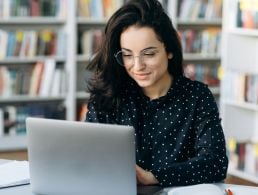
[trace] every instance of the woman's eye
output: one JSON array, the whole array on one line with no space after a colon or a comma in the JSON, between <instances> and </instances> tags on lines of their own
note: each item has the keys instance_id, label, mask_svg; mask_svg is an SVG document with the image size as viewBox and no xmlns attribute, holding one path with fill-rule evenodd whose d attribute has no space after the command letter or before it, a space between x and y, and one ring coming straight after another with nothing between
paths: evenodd
<instances>
[{"instance_id":1,"label":"woman's eye","mask_svg":"<svg viewBox=\"0 0 258 195\"><path fill-rule=\"evenodd\" d=\"M148 53L144 53L144 56L148 57L153 56L156 54L153 52L146 52Z\"/></svg>"},{"instance_id":2,"label":"woman's eye","mask_svg":"<svg viewBox=\"0 0 258 195\"><path fill-rule=\"evenodd\" d=\"M132 57L132 54L122 54L123 57L128 57L126 58L131 57Z\"/></svg>"}]
</instances>

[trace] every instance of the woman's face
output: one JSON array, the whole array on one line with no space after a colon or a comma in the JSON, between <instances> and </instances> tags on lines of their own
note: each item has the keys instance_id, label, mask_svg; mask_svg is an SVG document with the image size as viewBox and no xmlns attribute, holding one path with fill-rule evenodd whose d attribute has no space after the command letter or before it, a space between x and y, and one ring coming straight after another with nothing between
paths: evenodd
<instances>
[{"instance_id":1,"label":"woman's face","mask_svg":"<svg viewBox=\"0 0 258 195\"><path fill-rule=\"evenodd\" d=\"M155 32L152 28L148 27L141 27L133 25L129 27L123 31L120 37L120 43L121 49L120 58L127 72L131 78L135 80L140 87L146 90L150 89L155 90L161 87L168 82L171 76L168 71L168 59L172 59L172 53L167 53L165 49L164 44L160 42Z\"/></svg>"}]
</instances>

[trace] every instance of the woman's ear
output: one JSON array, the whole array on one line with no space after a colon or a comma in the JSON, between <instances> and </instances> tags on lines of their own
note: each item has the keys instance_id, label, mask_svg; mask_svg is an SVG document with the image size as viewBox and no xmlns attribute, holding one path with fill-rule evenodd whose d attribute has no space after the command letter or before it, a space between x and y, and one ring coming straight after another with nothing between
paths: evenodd
<instances>
[{"instance_id":1,"label":"woman's ear","mask_svg":"<svg viewBox=\"0 0 258 195\"><path fill-rule=\"evenodd\" d=\"M173 54L172 53L168 53L168 59L172 59L173 58Z\"/></svg>"}]
</instances>

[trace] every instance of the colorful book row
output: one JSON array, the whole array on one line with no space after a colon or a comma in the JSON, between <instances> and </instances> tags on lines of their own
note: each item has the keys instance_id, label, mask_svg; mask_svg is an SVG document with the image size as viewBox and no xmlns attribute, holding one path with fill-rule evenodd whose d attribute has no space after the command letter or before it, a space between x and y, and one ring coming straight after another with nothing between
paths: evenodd
<instances>
[{"instance_id":1,"label":"colorful book row","mask_svg":"<svg viewBox=\"0 0 258 195\"><path fill-rule=\"evenodd\" d=\"M78 54L88 55L91 56L95 53L96 53L98 49L101 44L103 36L103 31L100 29L91 29L79 33L79 40L80 40L78 44Z\"/></svg>"},{"instance_id":2,"label":"colorful book row","mask_svg":"<svg viewBox=\"0 0 258 195\"><path fill-rule=\"evenodd\" d=\"M65 33L62 31L55 31L47 29L36 31L33 30L27 31L20 30L16 31L8 31L0 30L0 49L1 51L0 56L0 60L10 57L24 57L28 58L38 56L57 56L61 57L65 56L65 51L66 53L65 47L66 43L65 42Z\"/></svg>"},{"instance_id":3,"label":"colorful book row","mask_svg":"<svg viewBox=\"0 0 258 195\"><path fill-rule=\"evenodd\" d=\"M64 18L66 15L67 4L66 0L1 0L0 3L0 18L7 19L13 17L51 17Z\"/></svg>"},{"instance_id":4,"label":"colorful book row","mask_svg":"<svg viewBox=\"0 0 258 195\"><path fill-rule=\"evenodd\" d=\"M232 138L228 140L228 146L230 165L229 163L230 169L236 170L240 170L252 175L258 177L258 143L257 143L238 142L234 139Z\"/></svg>"},{"instance_id":5,"label":"colorful book row","mask_svg":"<svg viewBox=\"0 0 258 195\"><path fill-rule=\"evenodd\" d=\"M184 70L185 76L191 79L192 80L196 80L204 83L210 86L211 87L219 86L220 82L219 76L219 69L220 65L218 64L195 64L191 63L189 64L184 64Z\"/></svg>"},{"instance_id":6,"label":"colorful book row","mask_svg":"<svg viewBox=\"0 0 258 195\"><path fill-rule=\"evenodd\" d=\"M38 62L34 65L30 66L0 66L0 98L9 98L13 96L22 95L34 96L47 97L58 97L66 93L66 76L64 70L56 66L56 62L51 59L46 59L48 60Z\"/></svg>"},{"instance_id":7,"label":"colorful book row","mask_svg":"<svg viewBox=\"0 0 258 195\"><path fill-rule=\"evenodd\" d=\"M200 19L200 18L212 20L213 19L221 19L222 17L222 0L208 0L210 1L204 0L181 0L177 2L179 2L178 11L178 18L181 19L191 20Z\"/></svg>"},{"instance_id":8,"label":"colorful book row","mask_svg":"<svg viewBox=\"0 0 258 195\"><path fill-rule=\"evenodd\" d=\"M198 53L207 55L208 54L215 54L219 55L220 53L221 47L220 49L221 43L221 30L218 28L206 28L208 29L200 30L180 30L179 33L181 39L183 50L186 53Z\"/></svg>"},{"instance_id":9,"label":"colorful book row","mask_svg":"<svg viewBox=\"0 0 258 195\"><path fill-rule=\"evenodd\" d=\"M20 134L24 134L26 133L26 129L25 122L26 118L30 116L33 117L50 118L55 119L65 119L65 109L63 105L61 104L51 104L47 103L49 104L35 105L31 104L19 106L8 106L0 107L0 137L3 136Z\"/></svg>"},{"instance_id":10,"label":"colorful book row","mask_svg":"<svg viewBox=\"0 0 258 195\"><path fill-rule=\"evenodd\" d=\"M225 98L241 102L247 102L255 104L258 104L258 75L246 74L240 72L236 72L230 71L232 72L226 72L223 79L223 82L226 83L222 89L225 95Z\"/></svg>"},{"instance_id":11,"label":"colorful book row","mask_svg":"<svg viewBox=\"0 0 258 195\"><path fill-rule=\"evenodd\" d=\"M120 7L124 4L124 0L96 0L92 1L86 0L78 0L77 3L78 16L82 17L87 18L101 19L108 18Z\"/></svg>"},{"instance_id":12,"label":"colorful book row","mask_svg":"<svg viewBox=\"0 0 258 195\"><path fill-rule=\"evenodd\" d=\"M238 2L237 17L236 19L237 27L253 29L257 29L258 27L258 1L256 0L239 0Z\"/></svg>"}]
</instances>

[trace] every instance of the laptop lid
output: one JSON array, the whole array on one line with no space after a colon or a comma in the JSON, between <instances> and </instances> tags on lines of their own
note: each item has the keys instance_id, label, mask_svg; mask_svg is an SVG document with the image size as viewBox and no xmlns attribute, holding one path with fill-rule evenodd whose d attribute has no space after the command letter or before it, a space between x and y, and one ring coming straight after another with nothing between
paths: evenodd
<instances>
[{"instance_id":1,"label":"laptop lid","mask_svg":"<svg viewBox=\"0 0 258 195\"><path fill-rule=\"evenodd\" d=\"M136 195L135 157L134 134L134 128L129 126L103 124L80 122L56 120L51 119L27 118L26 123L28 138L28 152L31 182L32 191L39 194L63 195L74 194L79 195L84 194L91 195L101 194L110 195Z\"/></svg>"}]
</instances>

